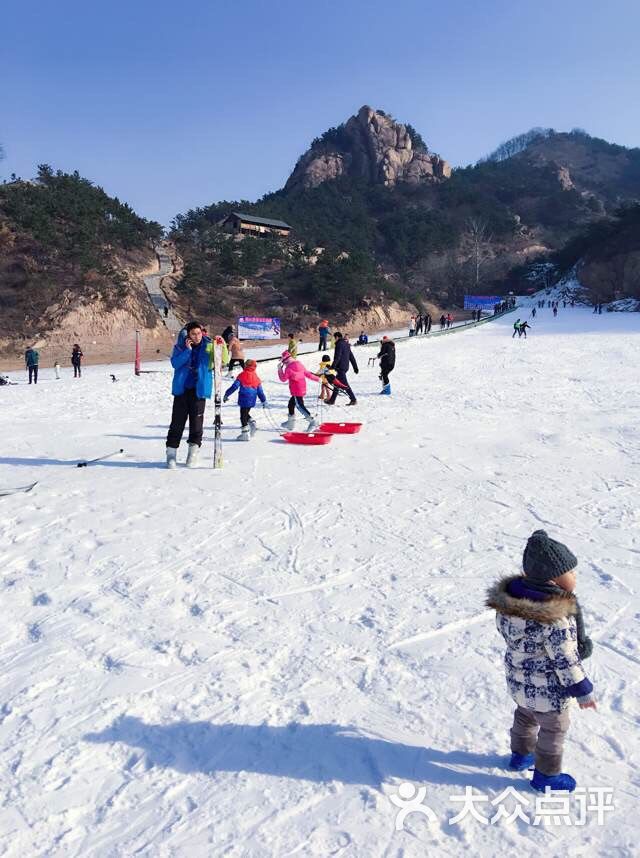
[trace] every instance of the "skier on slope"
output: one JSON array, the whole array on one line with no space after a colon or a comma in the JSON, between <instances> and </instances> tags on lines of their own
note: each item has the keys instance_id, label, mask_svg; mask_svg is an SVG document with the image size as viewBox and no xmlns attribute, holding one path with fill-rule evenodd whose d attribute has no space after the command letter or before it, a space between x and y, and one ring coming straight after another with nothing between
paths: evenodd
<instances>
[{"instance_id":1,"label":"skier on slope","mask_svg":"<svg viewBox=\"0 0 640 858\"><path fill-rule=\"evenodd\" d=\"M553 309L553 314L554 318L557 317L558 311L558 310L557 306L554 306Z\"/></svg>"},{"instance_id":2,"label":"skier on slope","mask_svg":"<svg viewBox=\"0 0 640 858\"><path fill-rule=\"evenodd\" d=\"M166 439L166 463L168 468L173 469L177 468L177 452L188 417L189 424L187 467L196 467L202 441L205 400L211 398L212 390L212 340L202 334L202 325L198 322L192 320L179 334L171 356L171 363L174 370L172 393L174 397L171 422Z\"/></svg>"},{"instance_id":3,"label":"skier on slope","mask_svg":"<svg viewBox=\"0 0 640 858\"><path fill-rule=\"evenodd\" d=\"M389 376L395 365L395 343L387 336L383 336L380 350L377 357L380 361L380 377L382 381L383 387L380 393L384 395L391 395L391 390Z\"/></svg>"},{"instance_id":4,"label":"skier on slope","mask_svg":"<svg viewBox=\"0 0 640 858\"><path fill-rule=\"evenodd\" d=\"M520 324L519 332L519 337L520 337L524 335L525 340L527 337L527 332L526 334L527 329L531 329L531 327L526 320Z\"/></svg>"},{"instance_id":5,"label":"skier on slope","mask_svg":"<svg viewBox=\"0 0 640 858\"><path fill-rule=\"evenodd\" d=\"M222 401L226 403L232 394L239 389L238 404L240 408L241 433L236 440L249 441L256 429L256 422L250 415L251 408L255 406L258 397L264 407L267 401L263 390L261 381L256 372L257 364L255 360L250 359L245 362L245 367L225 393Z\"/></svg>"},{"instance_id":6,"label":"skier on slope","mask_svg":"<svg viewBox=\"0 0 640 858\"><path fill-rule=\"evenodd\" d=\"M535 766L531 785L536 791L554 790L573 791L577 783L572 776L561 771L564 739L570 724L569 708L572 697L576 699L581 709L596 708L592 684L586 675L582 662L591 655L593 644L586 634L581 609L575 595L577 559L565 545L550 538L544 530L533 533L527 542L522 561L523 575L504 577L492 586L487 595L487 606L496 610L496 625L506 644L505 665L508 690L517 705L510 734L512 755L509 766L512 770L523 771Z\"/></svg>"},{"instance_id":7,"label":"skier on slope","mask_svg":"<svg viewBox=\"0 0 640 858\"><path fill-rule=\"evenodd\" d=\"M288 382L290 394L288 405L288 419L281 425L290 430L294 428L296 407L308 421L307 431L311 431L316 426L316 422L306 407L304 401L306 393L306 378L308 378L320 383L320 378L307 370L301 362L293 359L288 351L283 351L281 361L278 365L278 375L281 382Z\"/></svg>"},{"instance_id":8,"label":"skier on slope","mask_svg":"<svg viewBox=\"0 0 640 858\"><path fill-rule=\"evenodd\" d=\"M512 338L515 338L516 334L519 334L520 326L521 322L519 317L514 323L513 327L513 331Z\"/></svg>"}]
</instances>

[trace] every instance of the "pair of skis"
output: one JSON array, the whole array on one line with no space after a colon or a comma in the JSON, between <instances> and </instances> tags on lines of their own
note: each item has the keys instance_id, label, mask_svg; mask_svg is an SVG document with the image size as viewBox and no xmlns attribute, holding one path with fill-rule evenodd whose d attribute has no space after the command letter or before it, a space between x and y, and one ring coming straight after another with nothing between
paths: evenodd
<instances>
[{"instance_id":1,"label":"pair of skis","mask_svg":"<svg viewBox=\"0 0 640 858\"><path fill-rule=\"evenodd\" d=\"M222 412L222 375L223 353L225 343L222 337L218 336L214 338L213 349L214 393L214 446L213 469L221 469L223 466L222 435L221 436Z\"/></svg>"}]
</instances>

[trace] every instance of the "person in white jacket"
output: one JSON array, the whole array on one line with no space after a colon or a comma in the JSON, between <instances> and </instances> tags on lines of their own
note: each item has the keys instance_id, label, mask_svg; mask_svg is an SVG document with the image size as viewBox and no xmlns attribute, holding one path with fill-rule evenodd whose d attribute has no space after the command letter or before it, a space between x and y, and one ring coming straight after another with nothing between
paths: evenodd
<instances>
[{"instance_id":1,"label":"person in white jacket","mask_svg":"<svg viewBox=\"0 0 640 858\"><path fill-rule=\"evenodd\" d=\"M592 684L586 675L581 659L590 657L592 645L585 632L581 609L575 595L577 559L566 546L550 538L542 529L529 537L523 558L524 576L511 576L498 581L488 592L487 605L496 610L496 625L506 643L505 666L508 689L517 706L511 731L511 757L509 768L522 771L535 765L532 785L535 789L574 790L576 779L561 771L563 743L569 724L569 707L572 698L576 698L581 709L595 708Z\"/></svg>"}]
</instances>

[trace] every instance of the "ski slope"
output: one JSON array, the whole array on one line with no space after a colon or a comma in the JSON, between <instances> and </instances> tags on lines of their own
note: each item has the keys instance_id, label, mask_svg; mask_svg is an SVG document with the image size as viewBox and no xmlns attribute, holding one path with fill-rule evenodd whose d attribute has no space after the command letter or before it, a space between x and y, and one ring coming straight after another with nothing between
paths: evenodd
<instances>
[{"instance_id":1,"label":"ski slope","mask_svg":"<svg viewBox=\"0 0 640 858\"><path fill-rule=\"evenodd\" d=\"M377 370L366 366L374 350L355 350L362 371L351 379L360 405L330 415L364 422L362 433L316 448L287 446L257 408L260 430L250 445L237 442L239 411L231 402L223 408L225 469L212 471L212 429L206 430L202 469L168 472L162 465L171 402L169 370L136 378L128 368L89 367L80 381L42 369L39 386L0 387L0 489L38 484L27 494L0 497L1 614L0 669L0 856L233 856L357 856L637 856L637 810L640 793L639 701L640 419L640 315L540 310L527 341L511 339L511 325L527 308L472 331L399 343L391 397L380 397ZM518 572L525 539L540 527L570 546L579 559L577 591L595 647L587 668L599 705L597 712L573 710L563 766L586 788L613 788L613 807L601 825L592 813L583 825L533 825L520 819L484 824L470 815L453 825L466 786L492 800L510 786L529 814L535 798L524 776L505 771L512 711L502 668L503 646L483 596L495 577ZM394 798L405 781L423 788L434 819L415 813L396 831ZM287 393L269 363L259 369L277 423L285 418ZM79 470L76 463L123 447L126 453Z\"/></svg>"}]
</instances>

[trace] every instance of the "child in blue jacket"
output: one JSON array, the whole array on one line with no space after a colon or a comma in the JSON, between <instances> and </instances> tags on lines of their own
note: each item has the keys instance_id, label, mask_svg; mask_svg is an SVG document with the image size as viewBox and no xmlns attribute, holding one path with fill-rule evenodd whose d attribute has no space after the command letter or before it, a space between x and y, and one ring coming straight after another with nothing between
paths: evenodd
<instances>
[{"instance_id":1,"label":"child in blue jacket","mask_svg":"<svg viewBox=\"0 0 640 858\"><path fill-rule=\"evenodd\" d=\"M225 393L223 399L225 403L234 392L239 389L238 402L240 407L241 433L236 440L249 441L256 428L255 420L250 416L250 412L259 398L264 407L267 401L262 386L261 381L256 372L257 365L255 360L250 359L245 362L245 367Z\"/></svg>"}]
</instances>

